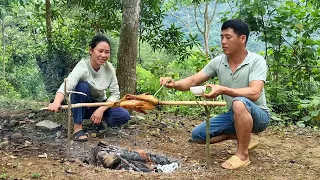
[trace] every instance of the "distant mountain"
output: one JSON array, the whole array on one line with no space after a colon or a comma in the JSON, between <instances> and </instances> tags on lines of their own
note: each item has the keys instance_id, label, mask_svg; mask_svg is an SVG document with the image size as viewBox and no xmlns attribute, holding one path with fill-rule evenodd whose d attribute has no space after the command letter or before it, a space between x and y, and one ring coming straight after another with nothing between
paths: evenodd
<instances>
[{"instance_id":1,"label":"distant mountain","mask_svg":"<svg viewBox=\"0 0 320 180\"><path fill-rule=\"evenodd\" d=\"M203 39L202 35L198 29L196 23L194 19L194 12L193 7L180 7L175 11L170 11L164 19L163 23L165 27L169 27L173 22L177 27L181 27L181 30L186 34L186 38L188 38L190 32L193 36L198 34L198 41L203 44ZM233 8L231 14L231 7L227 4L219 4L217 7L216 16L213 21L210 32L210 39L209 46L221 46L220 39L220 29L222 24L222 20L225 16L230 19L233 13L237 10ZM258 40L256 33L251 33L248 42L247 46L250 51L257 52L264 51L266 45L262 41ZM203 23L203 17L199 13L197 14L198 24L201 26ZM214 8L212 6L211 10Z\"/></svg>"}]
</instances>

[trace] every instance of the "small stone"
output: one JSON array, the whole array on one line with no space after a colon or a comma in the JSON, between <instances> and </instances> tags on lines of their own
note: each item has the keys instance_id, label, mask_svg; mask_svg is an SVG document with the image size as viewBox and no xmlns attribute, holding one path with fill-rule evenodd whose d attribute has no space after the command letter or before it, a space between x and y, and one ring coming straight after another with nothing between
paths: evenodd
<instances>
[{"instance_id":1,"label":"small stone","mask_svg":"<svg viewBox=\"0 0 320 180\"><path fill-rule=\"evenodd\" d=\"M174 139L170 137L167 137L167 142L174 142Z\"/></svg>"},{"instance_id":2,"label":"small stone","mask_svg":"<svg viewBox=\"0 0 320 180\"><path fill-rule=\"evenodd\" d=\"M27 141L26 140L24 146L26 147L32 144L31 142Z\"/></svg>"},{"instance_id":3,"label":"small stone","mask_svg":"<svg viewBox=\"0 0 320 180\"><path fill-rule=\"evenodd\" d=\"M229 150L226 152L229 154L234 154L233 151Z\"/></svg>"},{"instance_id":4,"label":"small stone","mask_svg":"<svg viewBox=\"0 0 320 180\"><path fill-rule=\"evenodd\" d=\"M28 113L28 118L30 118L36 115L34 114L36 113L30 113L29 115Z\"/></svg>"},{"instance_id":5,"label":"small stone","mask_svg":"<svg viewBox=\"0 0 320 180\"><path fill-rule=\"evenodd\" d=\"M13 159L17 159L17 156L11 155L10 154L10 158Z\"/></svg>"},{"instance_id":6,"label":"small stone","mask_svg":"<svg viewBox=\"0 0 320 180\"><path fill-rule=\"evenodd\" d=\"M47 154L45 153L42 155L38 155L39 158L47 158Z\"/></svg>"},{"instance_id":7,"label":"small stone","mask_svg":"<svg viewBox=\"0 0 320 180\"><path fill-rule=\"evenodd\" d=\"M12 139L20 139L24 136L20 133L18 131L17 133L13 133L11 136Z\"/></svg>"},{"instance_id":8,"label":"small stone","mask_svg":"<svg viewBox=\"0 0 320 180\"><path fill-rule=\"evenodd\" d=\"M61 131L57 131L56 134L56 139L60 139L63 138L63 132Z\"/></svg>"},{"instance_id":9,"label":"small stone","mask_svg":"<svg viewBox=\"0 0 320 180\"><path fill-rule=\"evenodd\" d=\"M69 174L76 174L76 172L74 172L74 171L70 169L66 169L65 172Z\"/></svg>"},{"instance_id":10,"label":"small stone","mask_svg":"<svg viewBox=\"0 0 320 180\"><path fill-rule=\"evenodd\" d=\"M8 146L9 142L9 141L6 140L0 143L0 149L5 147Z\"/></svg>"},{"instance_id":11,"label":"small stone","mask_svg":"<svg viewBox=\"0 0 320 180\"><path fill-rule=\"evenodd\" d=\"M15 120L11 120L8 124L7 126L10 128L14 127L18 125L19 125L19 121Z\"/></svg>"},{"instance_id":12,"label":"small stone","mask_svg":"<svg viewBox=\"0 0 320 180\"><path fill-rule=\"evenodd\" d=\"M28 122L24 121L20 121L19 124L22 125L26 124Z\"/></svg>"},{"instance_id":13,"label":"small stone","mask_svg":"<svg viewBox=\"0 0 320 180\"><path fill-rule=\"evenodd\" d=\"M142 116L138 115L134 116L139 120L144 120L146 119Z\"/></svg>"},{"instance_id":14,"label":"small stone","mask_svg":"<svg viewBox=\"0 0 320 180\"><path fill-rule=\"evenodd\" d=\"M40 128L40 129L52 131L56 130L62 127L61 126L61 125L58 124L54 122L47 120L43 120L45 121L38 122L36 125L36 127Z\"/></svg>"}]
</instances>

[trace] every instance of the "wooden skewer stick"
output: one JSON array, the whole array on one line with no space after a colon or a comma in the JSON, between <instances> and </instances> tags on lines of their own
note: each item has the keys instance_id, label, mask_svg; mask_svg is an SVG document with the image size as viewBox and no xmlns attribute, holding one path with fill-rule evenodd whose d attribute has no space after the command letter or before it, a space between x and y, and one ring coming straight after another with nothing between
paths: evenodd
<instances>
[{"instance_id":1,"label":"wooden skewer stick","mask_svg":"<svg viewBox=\"0 0 320 180\"><path fill-rule=\"evenodd\" d=\"M200 105L198 104L203 105L206 103L206 105L211 106L226 106L226 102L220 101L159 101L159 105Z\"/></svg>"},{"instance_id":2,"label":"wooden skewer stick","mask_svg":"<svg viewBox=\"0 0 320 180\"><path fill-rule=\"evenodd\" d=\"M204 105L205 103L204 101L196 101L159 101L158 105L200 105ZM91 107L108 106L115 104L111 102L98 102L94 103L83 103L71 104L71 108L87 107ZM226 102L220 101L207 101L206 100L206 105L211 106L226 106ZM68 105L63 105L62 104L61 109L68 109ZM45 107L43 108L40 109L42 110L46 110L49 108Z\"/></svg>"}]
</instances>

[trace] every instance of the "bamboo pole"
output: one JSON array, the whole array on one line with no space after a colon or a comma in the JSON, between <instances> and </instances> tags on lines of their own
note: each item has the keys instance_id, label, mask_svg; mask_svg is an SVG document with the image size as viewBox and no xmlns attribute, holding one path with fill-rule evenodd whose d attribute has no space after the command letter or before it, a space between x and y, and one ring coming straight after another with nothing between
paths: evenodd
<instances>
[{"instance_id":1,"label":"bamboo pole","mask_svg":"<svg viewBox=\"0 0 320 180\"><path fill-rule=\"evenodd\" d=\"M159 101L159 105L198 105L198 104L202 105L206 104L208 106L226 106L226 102L220 101L197 101L199 102L195 101Z\"/></svg>"},{"instance_id":2,"label":"bamboo pole","mask_svg":"<svg viewBox=\"0 0 320 180\"><path fill-rule=\"evenodd\" d=\"M159 101L158 105L196 105L201 104L199 105L204 105L205 103L204 101L198 101L198 104L197 101ZM91 107L108 106L115 104L111 102L98 102L94 103L83 103L71 104L71 108L87 107ZM206 105L211 106L226 106L226 102L220 101L207 101L206 100ZM61 109L68 109L68 105L63 105L62 104ZM45 107L43 108L40 109L42 110L46 110L49 108Z\"/></svg>"}]
</instances>

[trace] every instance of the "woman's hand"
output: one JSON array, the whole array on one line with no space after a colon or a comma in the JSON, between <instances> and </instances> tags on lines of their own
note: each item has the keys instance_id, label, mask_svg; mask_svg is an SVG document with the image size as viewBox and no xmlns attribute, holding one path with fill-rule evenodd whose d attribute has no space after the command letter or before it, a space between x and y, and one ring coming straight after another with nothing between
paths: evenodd
<instances>
[{"instance_id":1,"label":"woman's hand","mask_svg":"<svg viewBox=\"0 0 320 180\"><path fill-rule=\"evenodd\" d=\"M98 108L97 108L91 116L90 119L94 124L100 124L103 117L104 111L105 113L105 108L100 107Z\"/></svg>"},{"instance_id":2,"label":"woman's hand","mask_svg":"<svg viewBox=\"0 0 320 180\"><path fill-rule=\"evenodd\" d=\"M211 84L207 84L204 86L209 87L211 88L211 92L207 94L205 92L204 96L207 98L211 98L215 99L216 98L220 95L223 94L224 89L225 87L223 86Z\"/></svg>"},{"instance_id":3,"label":"woman's hand","mask_svg":"<svg viewBox=\"0 0 320 180\"><path fill-rule=\"evenodd\" d=\"M48 110L51 111L57 112L60 108L61 107L61 103L53 102L54 103L50 103L48 106Z\"/></svg>"}]
</instances>

